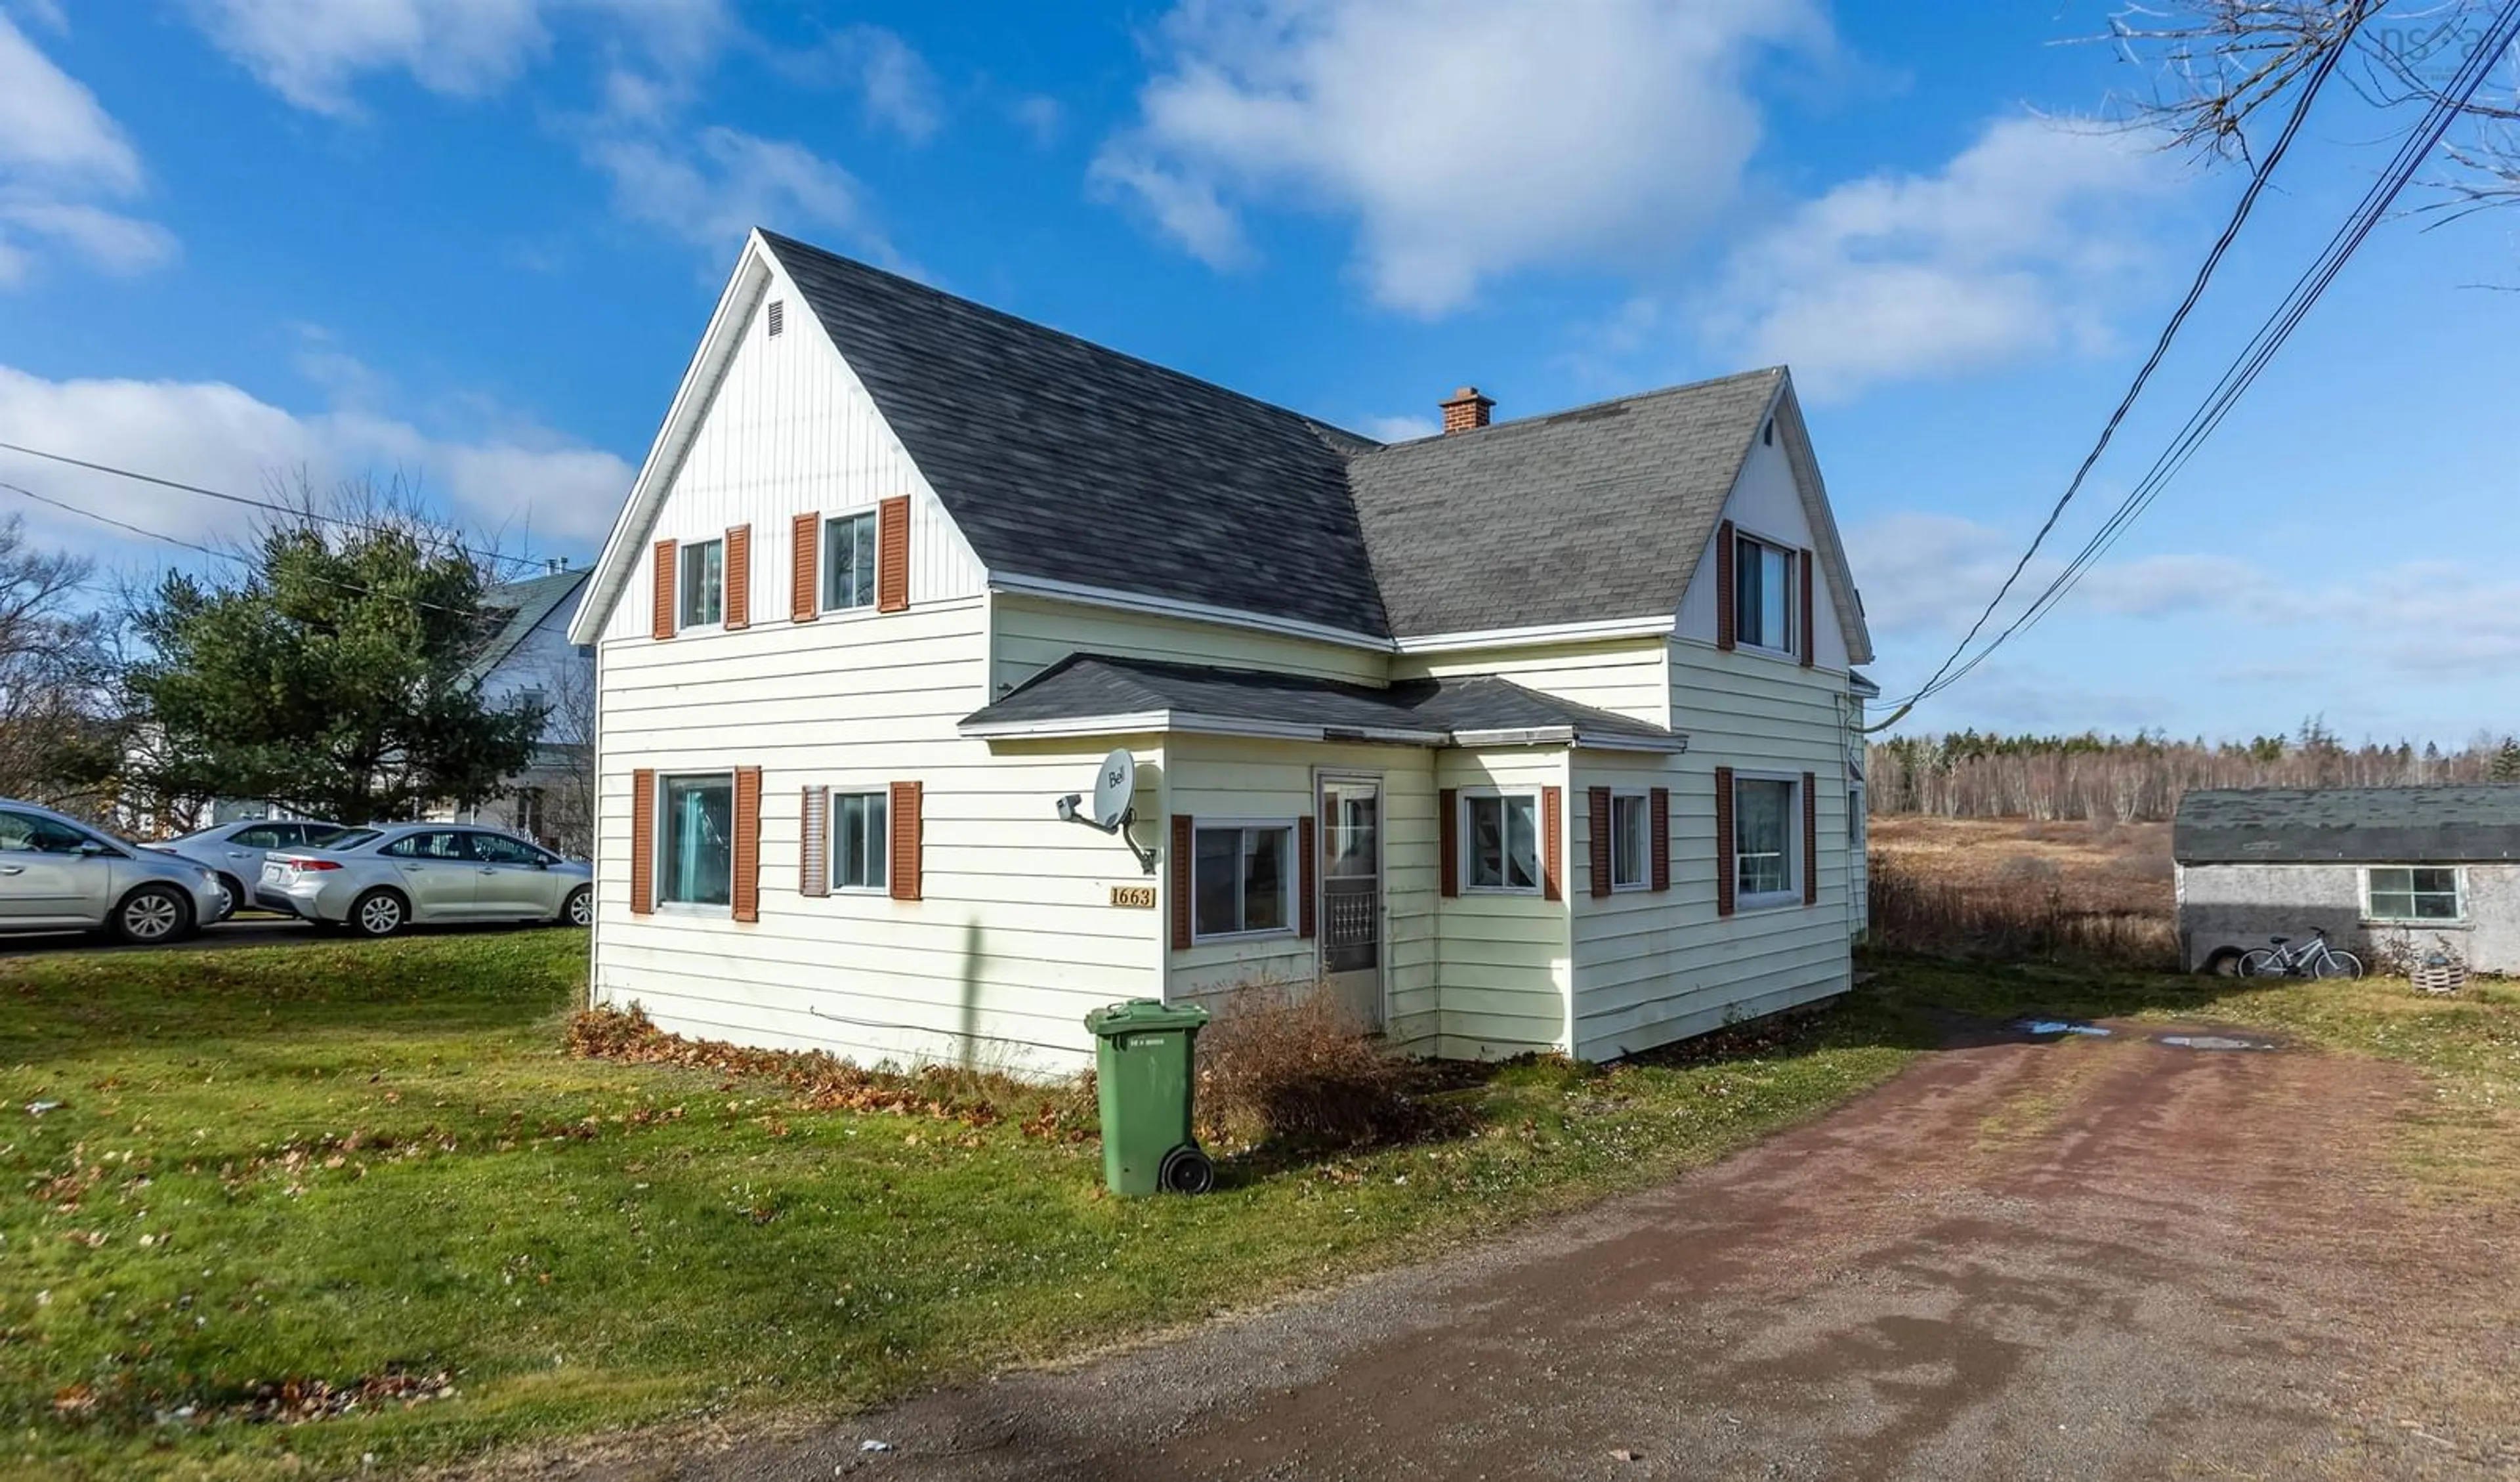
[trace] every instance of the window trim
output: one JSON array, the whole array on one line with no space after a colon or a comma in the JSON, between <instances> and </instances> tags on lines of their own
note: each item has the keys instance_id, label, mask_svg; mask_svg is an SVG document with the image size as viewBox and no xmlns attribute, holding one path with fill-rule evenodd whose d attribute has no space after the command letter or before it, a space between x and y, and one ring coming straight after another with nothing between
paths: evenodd
<instances>
[{"instance_id":1,"label":"window trim","mask_svg":"<svg viewBox=\"0 0 2520 1482\"><path fill-rule=\"evenodd\" d=\"M1247 818L1194 816L1192 826L1191 897L1192 944L1233 943L1299 937L1301 862L1297 855L1300 843L1297 820L1291 816ZM1285 833L1285 852L1281 883L1282 926L1215 933L1201 932L1197 921L1197 836L1207 831L1276 830Z\"/></svg>"},{"instance_id":2,"label":"window trim","mask_svg":"<svg viewBox=\"0 0 2520 1482\"><path fill-rule=\"evenodd\" d=\"M2464 927L2470 924L2469 906L2469 884L2463 865L2365 865L2362 867L2362 920L2364 923L2414 928L2438 928ZM2454 915L2447 918L2428 918L2410 915L2403 917L2379 915L2374 906L2373 876L2383 870L2408 872L2409 876L2408 896L2436 895L2441 892L2414 890L2412 876L2416 871L2447 870L2452 876Z\"/></svg>"},{"instance_id":3,"label":"window trim","mask_svg":"<svg viewBox=\"0 0 2520 1482\"><path fill-rule=\"evenodd\" d=\"M726 536L722 533L705 539L677 541L674 579L675 635L725 631L727 587L725 551ZM693 558L698 550L712 547L718 551L717 575L718 600L716 619L707 621L693 620L687 610L687 598L692 589L692 575L698 567Z\"/></svg>"},{"instance_id":4,"label":"window trim","mask_svg":"<svg viewBox=\"0 0 2520 1482\"><path fill-rule=\"evenodd\" d=\"M1549 858L1547 840L1542 836L1546 824L1546 811L1542 802L1543 786L1531 785L1468 786L1457 789L1457 876L1460 896L1521 897L1543 897L1547 890ZM1476 846L1470 812L1474 800L1520 798L1530 803L1535 843L1534 881L1530 886L1474 884L1473 854Z\"/></svg>"},{"instance_id":5,"label":"window trim","mask_svg":"<svg viewBox=\"0 0 2520 1482\"><path fill-rule=\"evenodd\" d=\"M734 838L732 830L736 787L736 769L730 767L722 770L700 769L656 772L650 805L652 810L651 868L652 913L732 920L734 911ZM723 780L728 790L730 821L728 847L729 900L724 904L677 900L667 897L666 851L667 847L666 803L670 785L676 782Z\"/></svg>"},{"instance_id":6,"label":"window trim","mask_svg":"<svg viewBox=\"0 0 2520 1482\"><path fill-rule=\"evenodd\" d=\"M872 504L835 513L824 512L817 532L816 610L821 617L844 617L875 613L879 608L877 591L881 581L880 516L879 505ZM866 601L845 606L832 605L833 573L838 569L832 533L832 526L844 520L868 520L870 539L877 542L877 558Z\"/></svg>"},{"instance_id":7,"label":"window trim","mask_svg":"<svg viewBox=\"0 0 2520 1482\"><path fill-rule=\"evenodd\" d=\"M1804 857L1801 823L1804 804L1801 794L1803 776L1795 773L1735 769L1732 776L1733 797L1730 800L1733 833L1729 853L1733 874L1734 914L1802 908L1805 904L1805 871L1811 864ZM1779 891L1750 892L1740 888L1740 831L1743 814L1738 795L1742 783L1783 784L1787 788L1784 822L1785 887Z\"/></svg>"},{"instance_id":8,"label":"window trim","mask_svg":"<svg viewBox=\"0 0 2520 1482\"><path fill-rule=\"evenodd\" d=\"M824 844L827 890L832 895L884 898L890 897L892 868L891 790L887 784L835 786L829 787L824 804ZM878 800L884 808L884 828L873 839L876 856L883 862L884 881L878 884L844 884L840 877L840 803L851 796Z\"/></svg>"},{"instance_id":9,"label":"window trim","mask_svg":"<svg viewBox=\"0 0 2520 1482\"><path fill-rule=\"evenodd\" d=\"M1800 548L1736 524L1733 532L1734 548L1732 554L1734 608L1732 623L1735 648L1769 655L1799 659L1801 635L1795 631L1800 619L1799 586L1804 579L1799 557ZM1741 553L1744 544L1778 553L1783 559L1786 584L1784 606L1785 641L1780 645L1749 640L1744 634L1739 615L1740 595L1743 587Z\"/></svg>"},{"instance_id":10,"label":"window trim","mask_svg":"<svg viewBox=\"0 0 2520 1482\"><path fill-rule=\"evenodd\" d=\"M1650 891L1653 875L1653 835L1650 789L1645 786L1613 786L1610 790L1609 827L1609 850L1612 894ZM1642 876L1633 881L1621 881L1618 874L1621 864L1619 820L1622 802L1631 800L1639 804L1639 828L1642 831L1643 842L1638 858L1642 867Z\"/></svg>"}]
</instances>

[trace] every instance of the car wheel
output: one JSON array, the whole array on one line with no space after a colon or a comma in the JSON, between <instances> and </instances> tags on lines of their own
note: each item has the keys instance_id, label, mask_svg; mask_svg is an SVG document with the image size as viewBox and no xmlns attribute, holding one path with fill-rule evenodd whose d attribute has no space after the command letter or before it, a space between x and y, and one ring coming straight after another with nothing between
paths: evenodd
<instances>
[{"instance_id":1,"label":"car wheel","mask_svg":"<svg viewBox=\"0 0 2520 1482\"><path fill-rule=\"evenodd\" d=\"M345 924L359 935L374 938L390 937L409 923L409 905L400 893L390 889L379 888L368 891L355 900Z\"/></svg>"},{"instance_id":2,"label":"car wheel","mask_svg":"<svg viewBox=\"0 0 2520 1482\"><path fill-rule=\"evenodd\" d=\"M235 876L221 873L218 877L221 884L227 891L228 902L225 910L219 919L225 921L235 916L246 898L243 885Z\"/></svg>"},{"instance_id":3,"label":"car wheel","mask_svg":"<svg viewBox=\"0 0 2520 1482\"><path fill-rule=\"evenodd\" d=\"M581 928L592 927L594 917L591 887L581 886L571 892L565 900L561 916L562 921L571 926Z\"/></svg>"},{"instance_id":4,"label":"car wheel","mask_svg":"<svg viewBox=\"0 0 2520 1482\"><path fill-rule=\"evenodd\" d=\"M191 908L180 892L163 885L143 885L127 895L117 907L112 922L114 933L122 942L138 945L159 945L186 934L191 924Z\"/></svg>"}]
</instances>

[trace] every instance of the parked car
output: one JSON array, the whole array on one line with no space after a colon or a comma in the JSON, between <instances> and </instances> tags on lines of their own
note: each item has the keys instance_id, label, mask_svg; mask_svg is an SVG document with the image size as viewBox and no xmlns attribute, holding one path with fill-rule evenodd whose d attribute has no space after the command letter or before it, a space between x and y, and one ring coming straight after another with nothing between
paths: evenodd
<instances>
[{"instance_id":1,"label":"parked car","mask_svg":"<svg viewBox=\"0 0 2520 1482\"><path fill-rule=\"evenodd\" d=\"M252 896L259 906L370 936L389 936L409 925L464 921L551 921L586 927L593 922L592 870L511 834L483 828L421 824L353 830L322 846L272 853L263 863Z\"/></svg>"},{"instance_id":2,"label":"parked car","mask_svg":"<svg viewBox=\"0 0 2520 1482\"><path fill-rule=\"evenodd\" d=\"M233 908L216 873L191 860L147 850L45 807L0 798L0 931L105 930L134 944L160 944L190 935L202 925L221 919Z\"/></svg>"},{"instance_id":3,"label":"parked car","mask_svg":"<svg viewBox=\"0 0 2520 1482\"><path fill-rule=\"evenodd\" d=\"M248 902L252 885L259 879L261 860L267 851L321 846L351 831L348 826L313 820L247 820L220 825L142 847L186 858L216 873L231 898L230 912Z\"/></svg>"}]
</instances>

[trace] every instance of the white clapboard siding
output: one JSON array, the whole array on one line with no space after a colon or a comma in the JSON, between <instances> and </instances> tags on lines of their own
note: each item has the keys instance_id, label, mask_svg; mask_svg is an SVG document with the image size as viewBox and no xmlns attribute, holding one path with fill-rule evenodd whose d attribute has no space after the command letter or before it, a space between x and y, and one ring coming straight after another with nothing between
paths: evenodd
<instances>
[{"instance_id":1,"label":"white clapboard siding","mask_svg":"<svg viewBox=\"0 0 2520 1482\"><path fill-rule=\"evenodd\" d=\"M1537 692L1658 725L1669 724L1670 686L1663 638L1646 637L1393 657L1390 672L1393 681L1483 675L1499 675Z\"/></svg>"},{"instance_id":2,"label":"white clapboard siding","mask_svg":"<svg viewBox=\"0 0 2520 1482\"><path fill-rule=\"evenodd\" d=\"M1607 1058L1847 990L1851 973L1844 677L1763 655L1720 652L1709 646L1677 639L1671 643L1676 717L1691 741L1686 756L1653 759L1603 752L1578 752L1574 808L1575 1054L1586 1058ZM1788 775L1816 774L1820 901L1718 917L1716 906L1715 768ZM1671 788L1671 891L1591 896L1589 813L1583 791L1595 786Z\"/></svg>"},{"instance_id":3,"label":"white clapboard siding","mask_svg":"<svg viewBox=\"0 0 2520 1482\"><path fill-rule=\"evenodd\" d=\"M979 563L860 382L777 264L765 258L768 285L748 306L740 341L678 466L672 470L654 524L635 539L635 565L604 628L606 639L645 638L652 628L652 557L656 541L704 542L739 524L751 529L751 618L754 626L789 621L793 516L804 512L830 516L875 509L880 499L911 497L911 596L914 604L978 595L986 583ZM784 300L783 334L767 335L767 303Z\"/></svg>"},{"instance_id":4,"label":"white clapboard siding","mask_svg":"<svg viewBox=\"0 0 2520 1482\"><path fill-rule=\"evenodd\" d=\"M755 1044L827 1049L862 1060L972 1062L1048 1072L1076 1068L1092 1054L1082 1015L1101 1004L1161 991L1161 912L1111 906L1110 885L1145 881L1124 843L1056 818L1056 798L1085 788L1109 741L1033 742L999 750L956 735L955 722L980 706L988 666L984 602L974 597L857 621L764 622L742 632L611 640L604 644L594 983L599 1003L639 1004L666 1029ZM746 765L763 767L759 921L737 923L724 911L628 910L631 772L721 771ZM808 785L878 790L898 780L923 784L922 900L844 892L810 898L798 890L800 790ZM1161 745L1145 737L1135 746L1148 780L1162 777ZM1149 787L1138 802L1143 817L1160 814L1160 797Z\"/></svg>"},{"instance_id":5,"label":"white clapboard siding","mask_svg":"<svg viewBox=\"0 0 2520 1482\"><path fill-rule=\"evenodd\" d=\"M1525 1052L1567 1048L1571 970L1567 901L1549 901L1539 894L1481 894L1468 891L1464 867L1462 894L1437 901L1436 950L1440 1030L1438 1054L1462 1058L1499 1058ZM1567 786L1567 753L1560 747L1438 751L1434 769L1437 788ZM1561 853L1561 869L1572 894L1571 853ZM1562 796L1570 818L1574 798Z\"/></svg>"},{"instance_id":6,"label":"white clapboard siding","mask_svg":"<svg viewBox=\"0 0 2520 1482\"><path fill-rule=\"evenodd\" d=\"M1754 443L1726 507L1725 518L1732 520L1740 534L1756 536L1790 550L1820 550L1824 543L1816 537L1801 489L1784 449L1785 438L1780 434L1774 443ZM1717 635L1714 541L1721 535L1721 524L1711 534L1677 614L1675 636L1714 644ZM1813 605L1817 646L1814 651L1816 666L1843 677L1850 664L1845 633L1829 594L1823 590Z\"/></svg>"},{"instance_id":7,"label":"white clapboard siding","mask_svg":"<svg viewBox=\"0 0 2520 1482\"><path fill-rule=\"evenodd\" d=\"M1168 810L1197 819L1257 821L1316 816L1316 780L1324 773L1379 776L1382 782L1383 898L1386 917L1386 1040L1395 1047L1432 1054L1438 1034L1434 908L1438 894L1433 751L1408 746L1331 745L1178 736L1166 746ZM1198 1001L1249 982L1309 984L1319 967L1318 941L1288 935L1201 943L1170 953L1168 990L1173 997Z\"/></svg>"},{"instance_id":8,"label":"white clapboard siding","mask_svg":"<svg viewBox=\"0 0 2520 1482\"><path fill-rule=\"evenodd\" d=\"M1222 624L1001 594L992 599L996 695L1003 696L1071 653L1083 652L1235 668L1272 670L1378 686L1385 684L1387 653Z\"/></svg>"}]
</instances>

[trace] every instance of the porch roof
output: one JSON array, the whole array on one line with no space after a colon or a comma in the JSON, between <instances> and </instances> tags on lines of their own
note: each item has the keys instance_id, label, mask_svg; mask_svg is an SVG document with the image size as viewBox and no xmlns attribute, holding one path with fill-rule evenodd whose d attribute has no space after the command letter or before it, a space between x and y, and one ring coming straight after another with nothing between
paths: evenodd
<instances>
[{"instance_id":1,"label":"porch roof","mask_svg":"<svg viewBox=\"0 0 2520 1482\"><path fill-rule=\"evenodd\" d=\"M1687 750L1687 736L1625 716L1544 695L1494 675L1412 682L1381 688L1272 671L1194 665L1092 653L1073 653L961 723L962 734L978 738L1080 737L1173 732L1325 741L1364 741L1433 746L1538 744L1671 752Z\"/></svg>"}]
</instances>

